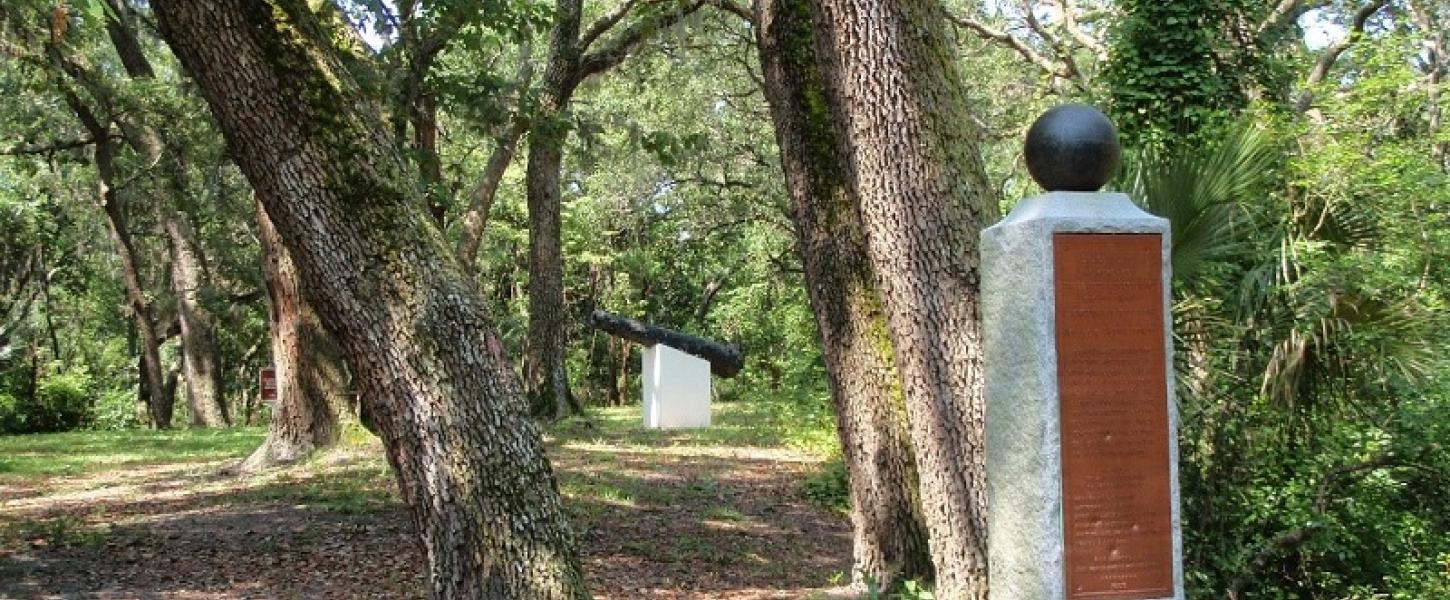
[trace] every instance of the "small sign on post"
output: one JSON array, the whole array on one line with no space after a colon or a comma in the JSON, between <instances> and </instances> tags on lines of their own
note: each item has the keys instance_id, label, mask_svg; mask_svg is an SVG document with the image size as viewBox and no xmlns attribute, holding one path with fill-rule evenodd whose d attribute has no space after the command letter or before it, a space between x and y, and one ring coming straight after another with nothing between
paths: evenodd
<instances>
[{"instance_id":1,"label":"small sign on post","mask_svg":"<svg viewBox=\"0 0 1450 600\"><path fill-rule=\"evenodd\" d=\"M260 395L262 402L275 403L278 397L278 391L275 368L271 366L267 366L260 369L259 383Z\"/></svg>"},{"instance_id":2,"label":"small sign on post","mask_svg":"<svg viewBox=\"0 0 1450 600\"><path fill-rule=\"evenodd\" d=\"M1028 130L1028 169L1048 193L1023 200L1005 219L982 233L989 570L991 600L1183 600L1183 584L1169 306L1169 222L1138 209L1124 194L1096 192L1111 177L1119 162L1116 132L1104 116L1088 106L1070 105L1051 109Z\"/></svg>"}]
</instances>

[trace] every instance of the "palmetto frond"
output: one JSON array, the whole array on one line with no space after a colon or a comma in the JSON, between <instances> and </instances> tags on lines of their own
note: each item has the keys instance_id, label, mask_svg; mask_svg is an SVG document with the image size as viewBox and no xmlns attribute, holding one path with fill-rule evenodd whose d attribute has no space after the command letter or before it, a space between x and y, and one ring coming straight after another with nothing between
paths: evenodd
<instances>
[{"instance_id":1,"label":"palmetto frond","mask_svg":"<svg viewBox=\"0 0 1450 600\"><path fill-rule=\"evenodd\" d=\"M1118 186L1149 212L1169 219L1172 224L1172 264L1175 281L1193 285L1209 264L1242 253L1256 235L1244 209L1262 198L1273 175L1273 168L1278 155L1268 135L1256 127L1246 124L1236 127L1217 145L1184 149L1179 154L1165 156L1151 153L1130 154Z\"/></svg>"}]
</instances>

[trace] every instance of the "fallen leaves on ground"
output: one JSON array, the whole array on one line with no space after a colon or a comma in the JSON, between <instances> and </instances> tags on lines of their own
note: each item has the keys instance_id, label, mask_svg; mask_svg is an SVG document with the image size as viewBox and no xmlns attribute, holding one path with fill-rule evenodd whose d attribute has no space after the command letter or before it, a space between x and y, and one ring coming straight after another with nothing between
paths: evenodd
<instances>
[{"instance_id":1,"label":"fallen leaves on ground","mask_svg":"<svg viewBox=\"0 0 1450 600\"><path fill-rule=\"evenodd\" d=\"M17 482L6 480L0 499L0 598L156 599L371 598L424 598L425 582L408 515L394 492L376 444L256 476L226 475L227 461L168 463ZM762 600L806 598L839 582L850 565L849 525L843 516L811 505L800 495L799 482L819 464L816 458L786 449L640 444L628 437L550 442L550 452L580 544L591 589L598 600Z\"/></svg>"}]
</instances>

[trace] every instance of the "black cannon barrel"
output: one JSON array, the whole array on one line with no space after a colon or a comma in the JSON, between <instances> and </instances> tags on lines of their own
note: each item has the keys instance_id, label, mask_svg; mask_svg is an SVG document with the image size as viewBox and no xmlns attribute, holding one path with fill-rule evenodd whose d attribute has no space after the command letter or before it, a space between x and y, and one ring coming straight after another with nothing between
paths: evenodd
<instances>
[{"instance_id":1,"label":"black cannon barrel","mask_svg":"<svg viewBox=\"0 0 1450 600\"><path fill-rule=\"evenodd\" d=\"M727 379L738 374L743 367L743 359L738 347L709 340L596 309L589 314L588 322L592 326L613 335L644 345L664 344L707 361L711 364L711 373Z\"/></svg>"}]
</instances>

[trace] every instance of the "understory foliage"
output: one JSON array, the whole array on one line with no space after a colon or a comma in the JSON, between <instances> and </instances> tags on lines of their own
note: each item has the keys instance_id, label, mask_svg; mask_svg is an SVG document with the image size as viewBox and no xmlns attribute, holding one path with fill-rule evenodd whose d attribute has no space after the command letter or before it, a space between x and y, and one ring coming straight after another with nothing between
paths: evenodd
<instances>
[{"instance_id":1,"label":"understory foliage","mask_svg":"<svg viewBox=\"0 0 1450 600\"><path fill-rule=\"evenodd\" d=\"M1395 112L1368 91L1396 89L1392 81L1408 74L1382 59L1406 48L1391 38L1366 50L1366 81L1332 100L1333 121L1308 122L1267 109L1218 129L1208 144L1175 152L1142 151L1132 156L1121 185L1154 212L1173 220L1175 316L1187 583L1190 597L1315 598L1427 598L1444 596L1450 587L1450 498L1439 492L1450 479L1450 453L1443 447L1450 408L1443 349L1446 270L1434 257L1445 245L1446 175L1427 160L1429 139L1406 134L1416 126L1413 108L1382 121L1383 111Z\"/></svg>"}]
</instances>

